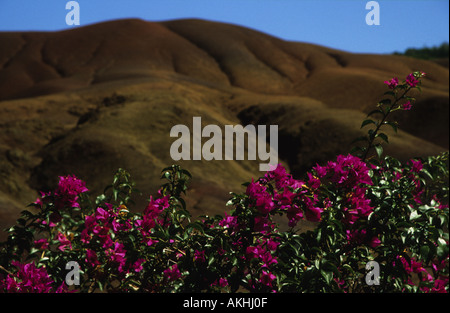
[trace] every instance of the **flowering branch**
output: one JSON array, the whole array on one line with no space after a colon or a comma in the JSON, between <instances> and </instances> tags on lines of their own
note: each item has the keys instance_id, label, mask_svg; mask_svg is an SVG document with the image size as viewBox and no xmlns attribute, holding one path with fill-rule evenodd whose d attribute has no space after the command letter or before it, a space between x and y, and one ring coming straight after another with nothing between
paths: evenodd
<instances>
[{"instance_id":1,"label":"flowering branch","mask_svg":"<svg viewBox=\"0 0 450 313\"><path fill-rule=\"evenodd\" d=\"M388 144L388 136L384 133L378 133L383 125L390 125L397 133L397 123L386 120L392 112L399 110L410 110L412 106L411 102L416 99L406 96L411 89L416 89L421 90L419 86L421 83L420 79L426 75L425 73L420 71L409 74L403 84L398 84L398 79L396 76L389 81L384 81L392 91L385 92L385 95L391 95L394 99L393 103L390 99L383 99L377 104L377 108L369 113L368 117L374 114L381 114L382 116L381 121L375 121L371 119L367 119L362 122L361 128L367 125L374 124L376 128L368 130L368 135L357 138L354 142L361 141L367 141L367 147L356 147L351 151L362 153L361 159L365 162L371 149L374 147L380 160L383 150L383 149L380 143L374 144L376 138L380 138ZM401 96L397 96L398 90L404 90ZM402 105L398 105L401 100L407 100Z\"/></svg>"}]
</instances>

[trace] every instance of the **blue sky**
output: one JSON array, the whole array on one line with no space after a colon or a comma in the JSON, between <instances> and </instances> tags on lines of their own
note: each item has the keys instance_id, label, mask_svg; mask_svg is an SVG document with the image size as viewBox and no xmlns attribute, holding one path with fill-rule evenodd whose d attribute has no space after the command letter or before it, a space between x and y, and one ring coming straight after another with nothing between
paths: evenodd
<instances>
[{"instance_id":1,"label":"blue sky","mask_svg":"<svg viewBox=\"0 0 450 313\"><path fill-rule=\"evenodd\" d=\"M79 27L103 21L124 18L139 18L151 21L159 21L183 18L198 18L241 25L267 33L283 39L313 43L351 52L366 53L390 53L396 51L402 51L410 47L434 46L449 41L449 0L379 0L380 12L380 25L366 25L366 16L369 12L366 8L367 0L126 0L78 0L80 8L80 26L66 26L65 17L69 11L64 7L69 0L0 0L0 31L51 31Z\"/></svg>"}]
</instances>

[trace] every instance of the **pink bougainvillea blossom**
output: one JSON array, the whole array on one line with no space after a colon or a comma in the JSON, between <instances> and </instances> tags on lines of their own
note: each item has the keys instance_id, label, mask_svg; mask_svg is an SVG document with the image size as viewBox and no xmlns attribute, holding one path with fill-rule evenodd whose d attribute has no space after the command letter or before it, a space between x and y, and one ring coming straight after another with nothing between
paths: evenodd
<instances>
[{"instance_id":1,"label":"pink bougainvillea blossom","mask_svg":"<svg viewBox=\"0 0 450 313\"><path fill-rule=\"evenodd\" d=\"M412 87L416 87L419 82L416 78L412 72L411 74L409 74L406 78L406 82L408 85Z\"/></svg>"},{"instance_id":2,"label":"pink bougainvillea blossom","mask_svg":"<svg viewBox=\"0 0 450 313\"><path fill-rule=\"evenodd\" d=\"M402 109L405 110L411 110L412 106L411 102L409 101L408 101L403 104L402 105Z\"/></svg>"},{"instance_id":3,"label":"pink bougainvillea blossom","mask_svg":"<svg viewBox=\"0 0 450 313\"><path fill-rule=\"evenodd\" d=\"M398 79L397 77L393 77L390 81L384 81L385 85L386 83L390 89L394 89L398 84Z\"/></svg>"}]
</instances>

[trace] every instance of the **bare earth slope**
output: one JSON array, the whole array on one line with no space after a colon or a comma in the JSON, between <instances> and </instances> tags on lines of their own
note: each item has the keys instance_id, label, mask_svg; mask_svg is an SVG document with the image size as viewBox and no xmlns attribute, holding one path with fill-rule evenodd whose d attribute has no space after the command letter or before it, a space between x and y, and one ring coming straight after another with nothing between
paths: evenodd
<instances>
[{"instance_id":1,"label":"bare earth slope","mask_svg":"<svg viewBox=\"0 0 450 313\"><path fill-rule=\"evenodd\" d=\"M360 134L360 123L386 90L383 81L395 76L402 77L413 71L422 70L428 74L413 110L398 116L402 131L392 137L386 152L403 160L416 156L432 155L448 149L449 133L449 69L439 64L400 56L353 54L304 43L284 41L240 26L197 20L179 20L155 23L138 20L119 20L58 32L30 32L0 33L0 228L9 226L27 204L35 200L38 191L54 187L59 175L74 174L87 181L95 196L109 183L116 168L123 167L130 171L143 195L136 198L136 210L141 210L150 194L155 192L160 184L159 173L162 168L173 163L169 151L174 138L169 137L170 129L177 124L186 124L191 130L193 116L201 116L203 126L210 124L222 125L279 124L279 159L296 175L300 175L317 162L324 162L348 151L350 141ZM242 191L240 184L262 174L258 169L259 161L201 161L181 162L194 176L188 196L188 206L195 213L222 214L230 191Z\"/></svg>"}]
</instances>

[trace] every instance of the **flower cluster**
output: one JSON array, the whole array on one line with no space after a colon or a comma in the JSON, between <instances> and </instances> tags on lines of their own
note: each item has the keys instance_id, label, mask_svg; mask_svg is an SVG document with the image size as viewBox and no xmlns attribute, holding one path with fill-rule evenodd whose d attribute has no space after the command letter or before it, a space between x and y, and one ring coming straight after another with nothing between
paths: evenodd
<instances>
[{"instance_id":1,"label":"flower cluster","mask_svg":"<svg viewBox=\"0 0 450 313\"><path fill-rule=\"evenodd\" d=\"M58 200L57 203L57 208L70 207L79 207L78 201L78 195L81 193L87 192L88 190L85 185L85 182L81 180L74 176L68 175L70 176L60 176L58 186L55 191L55 195Z\"/></svg>"},{"instance_id":2,"label":"flower cluster","mask_svg":"<svg viewBox=\"0 0 450 313\"><path fill-rule=\"evenodd\" d=\"M146 244L150 246L158 241L151 236L151 235L154 228L157 223L163 225L164 221L160 214L169 207L169 196L159 198L155 199L151 196L149 203L144 211L142 219L136 220L136 224Z\"/></svg>"},{"instance_id":3,"label":"flower cluster","mask_svg":"<svg viewBox=\"0 0 450 313\"><path fill-rule=\"evenodd\" d=\"M405 79L406 84L413 88L417 86L418 85L420 81L419 82L418 78L426 76L426 73L420 71L420 72L411 73L407 75L406 80ZM394 89L399 85L399 81L397 77L393 77L392 79L388 81L384 81L385 85L386 83L390 89Z\"/></svg>"},{"instance_id":4,"label":"flower cluster","mask_svg":"<svg viewBox=\"0 0 450 313\"><path fill-rule=\"evenodd\" d=\"M5 277L0 273L0 292L15 293L50 293L57 292L55 293L67 292L67 285L63 284L56 288L54 287L55 283L49 276L45 268L37 268L33 262L24 264L17 261L13 261L12 264L18 271L14 274L9 274Z\"/></svg>"},{"instance_id":5,"label":"flower cluster","mask_svg":"<svg viewBox=\"0 0 450 313\"><path fill-rule=\"evenodd\" d=\"M290 227L294 227L300 220L304 218L309 221L316 222L320 220L320 216L323 209L319 204L318 199L318 193L320 182L317 177L313 176L309 173L308 178L308 184L303 181L294 179L291 175L287 173L285 168L280 163L274 170L267 173L260 181L266 184L271 183L275 185L273 198L275 205L279 211L286 212Z\"/></svg>"},{"instance_id":6,"label":"flower cluster","mask_svg":"<svg viewBox=\"0 0 450 313\"><path fill-rule=\"evenodd\" d=\"M380 241L377 237L370 233L365 229L359 229L359 221L364 220L372 213L374 208L371 204L371 200L367 196L368 186L374 185L369 174L369 167L357 157L352 155L339 155L335 162L331 161L325 166L316 165L313 169L321 180L331 182L332 186L339 188L345 196L340 201L343 208L341 221L345 227L346 237L349 244L354 245L360 245L365 243L372 247L379 245Z\"/></svg>"},{"instance_id":7,"label":"flower cluster","mask_svg":"<svg viewBox=\"0 0 450 313\"><path fill-rule=\"evenodd\" d=\"M112 292L233 292L245 290L255 292L446 292L449 288L448 209L448 153L424 159L418 158L404 162L382 155L381 145L374 140L380 138L387 142L387 135L379 131L382 125L398 126L387 119L391 111L411 109L411 99L405 95L412 88L418 88L423 72L416 72L407 76L401 85L396 77L386 82L395 101L384 99L374 112L382 115L382 121L365 120L362 125L376 125L363 139L368 145L361 156L354 154L341 155L322 165L317 164L300 178L294 178L281 163L260 178L250 180L241 194L233 193L228 203L233 208L223 216L202 216L193 222L181 194L185 193L191 174L177 165L163 169L161 177L169 181L150 199L142 212L131 212L127 207L134 186L125 170L119 170L114 177L113 184L93 201L88 198L86 184L75 176L60 177L56 190L42 194L34 203L37 213L24 210L16 225L10 228L8 240L0 245L0 292L66 292L74 289L83 292L105 291ZM83 264L81 284L70 288L65 283L63 266L69 260ZM364 285L365 264L372 259L380 263L380 286ZM379 158L369 157L370 148L375 148ZM315 228L303 230L305 220Z\"/></svg>"},{"instance_id":8,"label":"flower cluster","mask_svg":"<svg viewBox=\"0 0 450 313\"><path fill-rule=\"evenodd\" d=\"M181 274L177 264L175 264L168 268L163 271L164 277L164 279L170 282L170 281L174 281L180 278L181 276Z\"/></svg>"},{"instance_id":9,"label":"flower cluster","mask_svg":"<svg viewBox=\"0 0 450 313\"><path fill-rule=\"evenodd\" d=\"M61 221L61 211L65 208L78 208L81 206L78 202L79 198L79 194L84 193L89 191L86 186L84 181L72 175L60 176L57 188L52 192L40 192L41 196L37 198L33 205L41 209L48 204L54 204L49 208L53 213L49 216L49 220L43 220L42 224L48 224L51 228ZM55 203L52 203L53 199Z\"/></svg>"},{"instance_id":10,"label":"flower cluster","mask_svg":"<svg viewBox=\"0 0 450 313\"><path fill-rule=\"evenodd\" d=\"M426 76L426 73L420 71L418 72L411 73L407 75L405 80L404 80L403 84L399 84L399 81L397 77L394 77L390 80L384 81L384 83L388 85L389 88L395 91L400 87L405 89L407 90L411 88L419 88L420 84L421 84L420 79L421 78ZM403 109L404 110L411 110L412 106L411 100L408 100L402 104L399 108Z\"/></svg>"},{"instance_id":11,"label":"flower cluster","mask_svg":"<svg viewBox=\"0 0 450 313\"><path fill-rule=\"evenodd\" d=\"M407 283L413 286L417 284L411 279L412 275L416 274L419 278L419 282L421 283L420 290L424 292L431 293L446 293L446 287L449 283L449 277L445 275L440 275L436 280L424 266L423 262L418 261L414 258L410 258L408 261L404 256L399 255L397 258L401 263L407 274L409 275L407 279ZM432 270L435 272L439 272L444 269L446 265L444 260L439 262L436 260L432 264Z\"/></svg>"},{"instance_id":12,"label":"flower cluster","mask_svg":"<svg viewBox=\"0 0 450 313\"><path fill-rule=\"evenodd\" d=\"M35 254L47 257L67 255L76 256L85 263L84 272L90 277L84 290L91 291L94 281L113 290L131 291L136 290L157 292L169 288L196 288L213 291L236 290L243 287L251 291L279 291L297 281L304 285L313 280L301 280L302 275L314 275L315 271L337 290L350 291L351 282L342 260L352 260L360 247L366 246L380 254L388 248L390 234L380 228L381 221L388 216L380 210L386 210L373 195L380 186L380 181L391 184L392 188L411 190L410 200L398 199L409 204L409 210L416 210L417 206L426 203L425 182L419 177L429 165L418 159L410 160L405 167L397 165L373 166L352 155L339 155L335 161L313 167L304 180L294 179L281 164L258 179L248 183L245 193L234 197L235 210L223 217L214 219L207 218L192 224L178 223L183 210L174 206L177 198L160 190L156 197L152 196L142 214L132 214L124 204L113 204L103 197L90 214L75 215L72 226L63 221L52 226L38 222L45 219L41 215L33 216L36 226L49 230L50 237L33 240L32 247ZM13 260L16 271L9 272L3 278L0 290L8 292L67 292L67 286L61 281L55 281L46 269L51 267L36 267L34 263L23 264ZM414 258L407 262L403 256L393 260L400 260L404 272L410 276L402 283L414 287L413 275L419 275L421 283L419 290L425 292L445 292L448 285L448 256L445 260L445 245L439 247L444 253L430 263ZM304 219L320 223L316 233L304 233L304 238L294 232L282 233L272 218L276 214L285 215L291 228ZM330 249L329 253L343 253L334 266L314 259L315 252ZM448 205L441 203L437 195L432 196L436 209L432 213L444 223ZM323 246L321 237L329 228L334 238L342 238L346 241L334 241L329 237ZM409 245L416 252L426 234L421 234L416 244ZM43 205L40 213L54 214ZM71 209L81 208L68 200L67 204ZM112 281L117 281L120 287L112 287ZM426 270L427 266L433 268L433 273ZM336 269L326 273L326 267ZM47 203L55 211L57 206ZM290 273L301 276L294 279ZM61 200L54 196L55 203ZM60 195L66 200L70 196ZM398 206L394 203L388 209ZM290 266L286 268L286 264L299 264ZM405 243L412 241L406 237ZM71 194L72 199L79 199Z\"/></svg>"},{"instance_id":13,"label":"flower cluster","mask_svg":"<svg viewBox=\"0 0 450 313\"><path fill-rule=\"evenodd\" d=\"M86 257L85 262L89 267L94 268L101 264L114 267L120 278L130 272L139 272L142 268L142 264L146 261L142 258L138 258L131 262L132 258L126 255L128 254L123 242L121 242L120 237L125 235L130 232L133 227L132 223L126 218L128 211L124 205L115 208L111 203L105 203L103 207L98 207L94 213L85 217L85 227L81 233L80 238L82 245L86 252ZM135 223L141 225L140 220Z\"/></svg>"}]
</instances>

